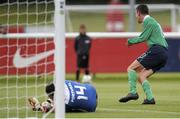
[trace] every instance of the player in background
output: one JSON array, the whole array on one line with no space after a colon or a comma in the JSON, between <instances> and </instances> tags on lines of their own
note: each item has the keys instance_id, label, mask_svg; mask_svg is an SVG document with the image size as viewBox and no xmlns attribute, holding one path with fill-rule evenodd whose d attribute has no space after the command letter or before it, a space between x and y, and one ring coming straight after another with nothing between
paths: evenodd
<instances>
[{"instance_id":1,"label":"player in background","mask_svg":"<svg viewBox=\"0 0 180 119\"><path fill-rule=\"evenodd\" d=\"M65 83L65 104L66 112L95 112L97 104L97 96L96 89L90 84L82 84L74 81L66 80ZM40 103L36 98L32 97L28 99L29 103L34 111L38 111L47 112L52 109L54 109L54 95L55 87L53 83L51 83L47 85L45 90L48 96L48 97L47 101L44 102L40 104Z\"/></svg>"},{"instance_id":2,"label":"player in background","mask_svg":"<svg viewBox=\"0 0 180 119\"><path fill-rule=\"evenodd\" d=\"M77 58L77 64L76 77L76 81L79 81L80 71L80 69L84 69L85 73L85 75L89 75L90 74L89 69L89 56L90 52L91 44L92 41L90 37L86 35L86 26L83 24L81 24L79 30L80 33L75 39L74 47Z\"/></svg>"},{"instance_id":3,"label":"player in background","mask_svg":"<svg viewBox=\"0 0 180 119\"><path fill-rule=\"evenodd\" d=\"M136 89L136 85L138 78L139 80L139 81L142 85L142 87L146 95L146 98L142 104L155 104L155 100L153 95L149 81L147 79L154 73L163 67L164 67L167 61L168 57L167 52L168 54L168 45L163 34L163 32L160 25L154 18L149 15L149 11L147 5L138 5L136 9L136 15L138 22L143 24L143 28L144 28L143 32L136 38L128 39L127 45L129 46L143 42L146 42L149 48L146 52L139 57L127 68L128 74L128 81L130 88L129 94L126 96L121 98L119 101L124 103L129 101L130 100L137 100L139 97Z\"/></svg>"}]
</instances>

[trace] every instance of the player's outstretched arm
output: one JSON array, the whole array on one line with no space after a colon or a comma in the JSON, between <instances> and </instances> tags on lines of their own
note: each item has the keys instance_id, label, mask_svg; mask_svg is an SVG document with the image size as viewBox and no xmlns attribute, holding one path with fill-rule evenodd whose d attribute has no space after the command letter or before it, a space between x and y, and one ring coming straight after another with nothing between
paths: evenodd
<instances>
[{"instance_id":1,"label":"player's outstretched arm","mask_svg":"<svg viewBox=\"0 0 180 119\"><path fill-rule=\"evenodd\" d=\"M151 34L153 30L153 25L151 24L147 24L144 29L144 31L140 34L141 35L135 38L129 39L128 40L128 46L135 44L137 44L143 42L147 40Z\"/></svg>"}]
</instances>

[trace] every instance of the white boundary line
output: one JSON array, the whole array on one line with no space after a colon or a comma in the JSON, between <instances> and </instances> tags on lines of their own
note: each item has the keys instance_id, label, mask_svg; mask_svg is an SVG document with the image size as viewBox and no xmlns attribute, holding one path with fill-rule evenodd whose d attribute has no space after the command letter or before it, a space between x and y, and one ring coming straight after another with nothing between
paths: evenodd
<instances>
[{"instance_id":1,"label":"white boundary line","mask_svg":"<svg viewBox=\"0 0 180 119\"><path fill-rule=\"evenodd\" d=\"M150 110L139 110L135 109L137 110L127 109L119 109L105 108L98 108L96 109L102 111L106 111L119 112L137 112L150 113L155 113L168 114L176 115L180 115L180 112L176 112L164 111Z\"/></svg>"}]
</instances>

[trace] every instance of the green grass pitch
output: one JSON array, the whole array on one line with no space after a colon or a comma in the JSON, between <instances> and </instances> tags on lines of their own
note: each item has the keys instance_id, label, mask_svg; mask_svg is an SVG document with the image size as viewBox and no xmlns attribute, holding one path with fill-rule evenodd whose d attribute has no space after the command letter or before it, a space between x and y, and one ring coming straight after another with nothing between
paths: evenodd
<instances>
[{"instance_id":1,"label":"green grass pitch","mask_svg":"<svg viewBox=\"0 0 180 119\"><path fill-rule=\"evenodd\" d=\"M68 118L104 118L102 117L111 118L142 118L180 118L180 73L158 73L151 77L150 80L154 94L157 104L155 105L141 105L142 102L145 96L140 85L138 83L138 90L140 97L138 101L132 101L126 104L122 104L117 101L122 96L126 95L128 91L127 74L97 74L94 80L94 84L97 90L99 99L98 100L98 104L97 111L93 113L67 113L66 116ZM33 77L26 80L24 78L16 79L9 79L8 84L9 82L9 92L8 96L11 97L16 96L17 92L18 92L18 96L23 97L18 100L14 99L9 99L9 102L6 102L7 90L4 88L7 84L7 80L0 78L0 106L1 104L0 111L0 118L4 118L7 117L7 113L8 111L5 107L9 104L9 107L19 107L27 105L26 92L28 96L34 95L35 90L37 90L37 95L43 95L44 91L43 87L44 81L43 79L38 80L35 81ZM42 113L38 112L33 112L29 107L26 112L24 108L19 108L19 117L26 117L26 115L29 117L42 117ZM14 108L10 108L8 117L17 117L17 113ZM74 79L74 75L67 75L67 79ZM38 90L33 87L34 84L38 84L39 88ZM29 87L28 89L20 88L26 85L26 83ZM15 89L15 85L19 86L18 91ZM47 117L54 117L54 114L51 114ZM42 96L40 99L41 101L46 98ZM47 81L51 80L51 77L48 77Z\"/></svg>"}]
</instances>

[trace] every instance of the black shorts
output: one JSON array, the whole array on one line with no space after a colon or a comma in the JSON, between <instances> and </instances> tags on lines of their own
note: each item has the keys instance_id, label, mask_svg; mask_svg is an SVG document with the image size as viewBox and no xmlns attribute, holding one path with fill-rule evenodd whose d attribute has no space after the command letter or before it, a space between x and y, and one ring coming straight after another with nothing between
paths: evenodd
<instances>
[{"instance_id":1,"label":"black shorts","mask_svg":"<svg viewBox=\"0 0 180 119\"><path fill-rule=\"evenodd\" d=\"M152 47L148 49L148 51L143 54L139 57L137 59L138 62L142 65L148 70L148 69L152 69L154 73L155 72L159 70L163 67L164 67L167 61L168 57L168 49L162 46L158 45L153 45Z\"/></svg>"},{"instance_id":2,"label":"black shorts","mask_svg":"<svg viewBox=\"0 0 180 119\"><path fill-rule=\"evenodd\" d=\"M88 68L89 66L89 55L85 54L83 55L78 55L77 58L77 67L80 68Z\"/></svg>"}]
</instances>

